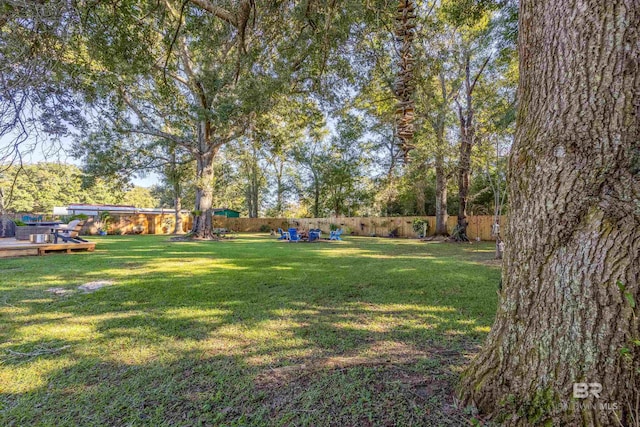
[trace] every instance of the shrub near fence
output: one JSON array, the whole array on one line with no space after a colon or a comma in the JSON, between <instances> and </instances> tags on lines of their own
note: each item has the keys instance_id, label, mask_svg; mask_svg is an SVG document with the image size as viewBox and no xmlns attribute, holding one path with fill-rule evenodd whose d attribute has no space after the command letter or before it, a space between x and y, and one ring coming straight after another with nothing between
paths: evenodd
<instances>
[{"instance_id":1,"label":"shrub near fence","mask_svg":"<svg viewBox=\"0 0 640 427\"><path fill-rule=\"evenodd\" d=\"M241 232L260 232L261 227L266 225L271 229L297 227L303 230L314 228L319 228L328 235L332 223L341 228L347 228L350 233L361 236L369 236L373 235L387 237L393 230L397 230L398 237L411 238L417 238L418 234L412 227L414 219L418 218L428 220L429 228L427 235L433 235L435 228L435 217L422 217L413 216L409 217L340 217L318 218L233 218L215 217L214 222L216 227L226 228ZM479 236L481 240L495 240L491 233L494 220L494 216L469 216L467 219L469 223L467 233L470 239L474 240ZM447 223L447 228L451 233L457 222L457 217L449 216ZM502 216L500 222L502 228L506 217Z\"/></svg>"}]
</instances>

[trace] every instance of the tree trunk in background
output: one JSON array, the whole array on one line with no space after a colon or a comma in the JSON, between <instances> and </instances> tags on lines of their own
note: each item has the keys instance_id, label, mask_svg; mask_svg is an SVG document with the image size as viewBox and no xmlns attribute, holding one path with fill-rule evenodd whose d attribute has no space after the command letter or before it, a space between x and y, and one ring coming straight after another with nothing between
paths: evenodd
<instances>
[{"instance_id":1,"label":"tree trunk in background","mask_svg":"<svg viewBox=\"0 0 640 427\"><path fill-rule=\"evenodd\" d=\"M6 213L5 208L5 202L4 191L1 187L0 190L0 218L2 218L4 217Z\"/></svg>"},{"instance_id":2,"label":"tree trunk in background","mask_svg":"<svg viewBox=\"0 0 640 427\"><path fill-rule=\"evenodd\" d=\"M436 191L436 224L434 234L436 236L448 236L447 223L448 218L447 205L448 189L447 191L448 177L445 165L445 154L448 147L445 140L445 132L447 112L450 107L449 102L451 94L447 91L446 78L443 72L440 72L439 79L442 101L438 109L438 113L436 118L432 124L435 130L437 143L435 157Z\"/></svg>"},{"instance_id":3,"label":"tree trunk in background","mask_svg":"<svg viewBox=\"0 0 640 427\"><path fill-rule=\"evenodd\" d=\"M314 203L313 208L314 216L315 218L319 218L320 189L320 184L319 179L316 173L317 172L313 172L314 186Z\"/></svg>"},{"instance_id":4,"label":"tree trunk in background","mask_svg":"<svg viewBox=\"0 0 640 427\"><path fill-rule=\"evenodd\" d=\"M509 168L510 215L508 219L501 299L495 323L484 347L463 376L461 394L466 403L474 402L482 413L494 415L509 425L636 425L640 419L640 254L640 60L640 6L636 0L578 1L560 0L520 1L519 51L520 69L518 126ZM599 386L579 386L574 394L574 383L600 383L599 398L589 392L599 390Z\"/></svg>"},{"instance_id":5,"label":"tree trunk in background","mask_svg":"<svg viewBox=\"0 0 640 427\"><path fill-rule=\"evenodd\" d=\"M436 177L436 223L434 235L439 236L448 236L447 225L448 216L447 211L447 177L443 166L444 161L443 156L437 154L436 159L435 169Z\"/></svg>"},{"instance_id":6,"label":"tree trunk in background","mask_svg":"<svg viewBox=\"0 0 640 427\"><path fill-rule=\"evenodd\" d=\"M248 211L249 218L258 218L259 208L260 185L261 171L258 162L258 151L253 144L251 148L250 156L246 158L245 169L247 176L247 182L245 191L245 195Z\"/></svg>"},{"instance_id":7,"label":"tree trunk in background","mask_svg":"<svg viewBox=\"0 0 640 427\"><path fill-rule=\"evenodd\" d=\"M181 212L182 207L181 202L181 196L177 195L174 200L175 223L173 234L183 234L183 224ZM179 188L178 191L176 194L179 194Z\"/></svg>"},{"instance_id":8,"label":"tree trunk in background","mask_svg":"<svg viewBox=\"0 0 640 427\"><path fill-rule=\"evenodd\" d=\"M467 212L470 176L472 143L470 143L467 136L463 136L460 145L458 171L458 187L459 205L457 223L457 229L455 235L457 241L469 241L466 231L468 225L467 218Z\"/></svg>"},{"instance_id":9,"label":"tree trunk in background","mask_svg":"<svg viewBox=\"0 0 640 427\"><path fill-rule=\"evenodd\" d=\"M425 203L426 205L425 188L425 183L423 179L418 179L414 185L416 197L416 214L419 216L426 216L426 210Z\"/></svg>"},{"instance_id":10,"label":"tree trunk in background","mask_svg":"<svg viewBox=\"0 0 640 427\"><path fill-rule=\"evenodd\" d=\"M474 110L472 100L472 95L475 84L482 70L471 84L470 55L467 51L465 57L465 68L464 73L465 77L464 86L465 104L464 109L458 102L458 114L460 129L459 163L458 166L458 186L459 206L457 223L457 227L454 236L457 241L469 241L466 231L468 224L466 216L467 211L469 187L471 164L471 151L475 142Z\"/></svg>"},{"instance_id":11,"label":"tree trunk in background","mask_svg":"<svg viewBox=\"0 0 640 427\"><path fill-rule=\"evenodd\" d=\"M283 183L283 169L284 165L283 163L276 167L276 178L277 182L276 189L276 216L282 216L284 209L284 199L285 187Z\"/></svg>"}]
</instances>

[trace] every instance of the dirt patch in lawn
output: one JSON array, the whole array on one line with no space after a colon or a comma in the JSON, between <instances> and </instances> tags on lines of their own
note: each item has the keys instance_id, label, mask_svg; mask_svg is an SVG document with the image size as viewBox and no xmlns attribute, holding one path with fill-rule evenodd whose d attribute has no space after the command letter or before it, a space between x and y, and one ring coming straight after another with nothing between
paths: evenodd
<instances>
[{"instance_id":1,"label":"dirt patch in lawn","mask_svg":"<svg viewBox=\"0 0 640 427\"><path fill-rule=\"evenodd\" d=\"M279 367L263 371L256 378L256 388L265 395L262 404L268 406L271 419L278 420L290 413L300 413L317 422L339 425L395 425L399 422L417 425L436 425L451 426L468 425L472 417L457 399L455 389L461 370L468 361L469 349L455 350L435 347L423 352L400 342L380 342L372 345L366 356L361 355L320 358L297 365Z\"/></svg>"},{"instance_id":2,"label":"dirt patch in lawn","mask_svg":"<svg viewBox=\"0 0 640 427\"><path fill-rule=\"evenodd\" d=\"M103 280L101 281L96 281L88 282L82 285L78 286L78 290L79 290L85 293L89 293L94 292L104 287L111 286L115 284L115 282L108 280Z\"/></svg>"}]
</instances>

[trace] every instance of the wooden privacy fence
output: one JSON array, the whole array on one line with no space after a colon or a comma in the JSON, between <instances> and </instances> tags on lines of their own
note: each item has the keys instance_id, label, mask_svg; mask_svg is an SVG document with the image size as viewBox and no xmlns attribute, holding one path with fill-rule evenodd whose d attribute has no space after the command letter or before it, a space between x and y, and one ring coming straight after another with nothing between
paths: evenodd
<instances>
[{"instance_id":1,"label":"wooden privacy fence","mask_svg":"<svg viewBox=\"0 0 640 427\"><path fill-rule=\"evenodd\" d=\"M163 214L125 214L121 215L115 214L110 214L109 234L169 234L173 232L175 217L173 213L167 212ZM83 234L97 234L99 230L100 222L95 218L89 217L83 228ZM183 225L183 232L187 232L191 229L192 223L192 216L188 214L182 214Z\"/></svg>"},{"instance_id":2,"label":"wooden privacy fence","mask_svg":"<svg viewBox=\"0 0 640 427\"><path fill-rule=\"evenodd\" d=\"M346 232L354 235L365 236L388 236L395 229L398 237L413 238L419 237L413 229L413 221L417 218L429 221L429 228L428 235L432 235L435 229L435 217L431 216L423 217L411 216L409 217L340 217L318 218L233 218L215 217L214 222L216 227L222 227L241 232L259 232L264 225L270 229L297 227L302 230L307 230L313 228L320 228L323 232L328 234L332 223L339 228L347 229ZM494 216L467 216L469 224L467 231L469 238L473 240L478 236L482 240L496 240L492 233L492 228L494 220ZM457 217L449 215L447 223L448 232L451 232L457 223ZM503 215L500 220L501 228L506 221Z\"/></svg>"},{"instance_id":3,"label":"wooden privacy fence","mask_svg":"<svg viewBox=\"0 0 640 427\"><path fill-rule=\"evenodd\" d=\"M389 236L394 229L398 237L407 238L418 238L418 233L413 230L413 222L416 218L427 220L429 224L428 235L432 235L435 229L435 217L431 216L423 217L414 216L406 217L340 217L318 218L227 218L220 216L213 217L215 227L224 228L240 232L258 232L265 227L269 229L296 227L302 230L307 230L313 228L319 228L328 236L332 223L338 228L345 229L345 233L361 236ZM110 234L168 234L173 232L173 214L143 214L111 215ZM479 236L481 240L495 240L492 234L493 216L468 216L469 225L467 231L469 238L474 240ZM83 228L83 234L96 234L98 230L98 221L90 217ZM183 214L183 231L187 233L192 227L192 215ZM448 232L451 232L457 223L457 217L449 215L447 223ZM500 220L501 228L506 221L503 215Z\"/></svg>"}]
</instances>

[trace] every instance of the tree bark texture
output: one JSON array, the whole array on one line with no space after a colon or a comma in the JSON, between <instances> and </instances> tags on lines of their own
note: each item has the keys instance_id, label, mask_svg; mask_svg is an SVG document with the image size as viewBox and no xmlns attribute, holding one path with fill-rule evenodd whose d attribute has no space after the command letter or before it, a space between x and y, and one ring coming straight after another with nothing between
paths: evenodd
<instances>
[{"instance_id":1,"label":"tree bark texture","mask_svg":"<svg viewBox=\"0 0 640 427\"><path fill-rule=\"evenodd\" d=\"M415 23L416 13L414 0L399 0L396 15L396 31L395 31L398 56L398 74L394 84L394 91L398 102L396 112L396 129L405 160L407 161L409 151L414 148L413 141L415 129L414 124L414 105L413 96L415 91L414 76L413 42L415 35Z\"/></svg>"},{"instance_id":2,"label":"tree bark texture","mask_svg":"<svg viewBox=\"0 0 640 427\"><path fill-rule=\"evenodd\" d=\"M176 195L174 199L174 210L175 218L174 229L173 234L183 234L183 222L181 213L182 207L182 200L180 196Z\"/></svg>"},{"instance_id":3,"label":"tree bark texture","mask_svg":"<svg viewBox=\"0 0 640 427\"><path fill-rule=\"evenodd\" d=\"M506 232L506 244L500 303L494 326L484 347L464 374L461 389L463 399L508 425L636 425L640 419L640 286L640 36L640 3L636 0L522 0L520 4L519 48L520 60L519 106L516 136L509 167L510 212ZM601 391L584 399L573 395L574 383L600 383Z\"/></svg>"},{"instance_id":4,"label":"tree bark texture","mask_svg":"<svg viewBox=\"0 0 640 427\"><path fill-rule=\"evenodd\" d=\"M471 150L473 145L469 140L469 135L463 135L460 146L458 172L458 187L459 205L457 221L456 239L460 241L469 241L466 231L468 225L467 218L467 213L468 199L470 180L471 156Z\"/></svg>"},{"instance_id":5,"label":"tree bark texture","mask_svg":"<svg viewBox=\"0 0 640 427\"><path fill-rule=\"evenodd\" d=\"M447 189L448 173L445 167L445 153L448 147L444 136L446 124L447 111L449 107L450 94L447 90L445 74L441 72L439 75L439 80L442 98L442 102L439 106L437 115L432 124L436 133L437 143L435 158L436 191L436 223L434 235L439 236L448 236L447 223L448 218L447 205L447 201L448 193Z\"/></svg>"},{"instance_id":6,"label":"tree bark texture","mask_svg":"<svg viewBox=\"0 0 640 427\"><path fill-rule=\"evenodd\" d=\"M313 172L312 171L313 175L314 197L314 201L313 208L314 217L318 218L320 215L319 210L320 212L320 183L319 178L316 172L314 170Z\"/></svg>"},{"instance_id":7,"label":"tree bark texture","mask_svg":"<svg viewBox=\"0 0 640 427\"><path fill-rule=\"evenodd\" d=\"M276 174L276 203L275 210L276 216L280 217L283 213L285 204L284 200L285 190L285 186L283 180L283 174L284 162L282 162L275 166Z\"/></svg>"},{"instance_id":8,"label":"tree bark texture","mask_svg":"<svg viewBox=\"0 0 640 427\"><path fill-rule=\"evenodd\" d=\"M419 216L426 216L426 197L425 193L426 187L425 179L421 177L414 181L414 191L416 199L416 214Z\"/></svg>"},{"instance_id":9,"label":"tree bark texture","mask_svg":"<svg viewBox=\"0 0 640 427\"><path fill-rule=\"evenodd\" d=\"M197 214L194 219L192 230L193 237L201 239L213 238L213 194L214 172L213 160L215 156L213 152L210 151L196 156L196 200L195 207Z\"/></svg>"},{"instance_id":10,"label":"tree bark texture","mask_svg":"<svg viewBox=\"0 0 640 427\"><path fill-rule=\"evenodd\" d=\"M448 216L447 211L447 177L444 168L444 161L443 156L437 154L436 157L435 171L436 175L436 202L435 209L436 217L435 236L448 236L447 225Z\"/></svg>"},{"instance_id":11,"label":"tree bark texture","mask_svg":"<svg viewBox=\"0 0 640 427\"><path fill-rule=\"evenodd\" d=\"M476 81L482 71L481 69L473 84L471 83L470 56L468 52L465 56L465 64L464 77L465 75L464 92L465 104L464 109L458 102L458 114L460 129L459 163L458 166L458 186L459 206L457 224L455 235L456 240L461 241L469 241L466 231L468 224L466 216L467 211L471 164L471 152L475 142L474 108L472 98L473 91Z\"/></svg>"}]
</instances>

